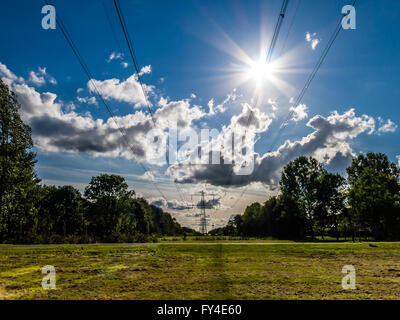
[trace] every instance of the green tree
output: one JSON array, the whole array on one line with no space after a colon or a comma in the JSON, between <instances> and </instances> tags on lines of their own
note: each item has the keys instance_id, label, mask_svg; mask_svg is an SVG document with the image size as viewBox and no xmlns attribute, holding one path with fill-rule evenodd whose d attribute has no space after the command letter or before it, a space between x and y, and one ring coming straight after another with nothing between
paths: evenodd
<instances>
[{"instance_id":1,"label":"green tree","mask_svg":"<svg viewBox=\"0 0 400 320\"><path fill-rule=\"evenodd\" d=\"M35 198L37 194L37 185L39 181L34 171L35 159L35 154L30 150L33 146L33 141L31 137L31 130L29 126L23 123L18 112L20 107L15 94L9 90L8 86L0 79L0 233L3 240L11 240L22 239L26 236L35 213Z\"/></svg>"},{"instance_id":2,"label":"green tree","mask_svg":"<svg viewBox=\"0 0 400 320\"><path fill-rule=\"evenodd\" d=\"M43 190L44 197L39 202L39 209L37 214L39 221L38 231L40 235L45 236L48 240L54 235L59 235L64 237L73 235L75 236L85 234L87 225L84 215L86 204L79 191L71 186L67 186L57 187L53 186L49 187L44 185Z\"/></svg>"},{"instance_id":3,"label":"green tree","mask_svg":"<svg viewBox=\"0 0 400 320\"><path fill-rule=\"evenodd\" d=\"M319 229L322 236L324 235L325 228L329 227L333 229L338 240L338 219L344 208L346 195L344 191L344 186L345 180L341 175L325 172L319 177L316 196L317 202L315 213L316 224Z\"/></svg>"},{"instance_id":4,"label":"green tree","mask_svg":"<svg viewBox=\"0 0 400 320\"><path fill-rule=\"evenodd\" d=\"M133 198L136 192L128 190L128 186L122 176L103 174L92 178L89 184L85 189L84 195L90 202L89 208L87 212L87 218L90 223L89 228L90 232L101 237L110 238L116 236L122 232L127 232L132 233L136 227L137 220L134 214L142 209L136 205Z\"/></svg>"},{"instance_id":5,"label":"green tree","mask_svg":"<svg viewBox=\"0 0 400 320\"><path fill-rule=\"evenodd\" d=\"M347 168L348 180L351 186L353 185L361 175L365 168L372 168L388 176L393 177L397 181L399 178L400 173L400 169L394 163L390 162L385 154L379 153L368 153L365 155L360 155L352 160L351 166Z\"/></svg>"},{"instance_id":6,"label":"green tree","mask_svg":"<svg viewBox=\"0 0 400 320\"><path fill-rule=\"evenodd\" d=\"M372 236L377 239L394 238L399 238L400 213L399 194L399 185L396 179L392 174L388 174L382 171L369 167L365 167L362 171L349 192L349 202L353 214L352 218L355 225L359 226L363 230L370 230Z\"/></svg>"},{"instance_id":7,"label":"green tree","mask_svg":"<svg viewBox=\"0 0 400 320\"><path fill-rule=\"evenodd\" d=\"M313 233L313 225L315 216L315 212L318 205L318 194L319 180L326 171L317 160L311 157L309 158L302 156L287 164L284 168L280 182L281 190L283 195L293 197L298 202L298 206L304 214L307 220L307 231L312 237Z\"/></svg>"},{"instance_id":8,"label":"green tree","mask_svg":"<svg viewBox=\"0 0 400 320\"><path fill-rule=\"evenodd\" d=\"M277 198L275 207L273 208L274 226L274 231L272 236L282 239L304 239L306 235L306 228L307 220L303 213L299 207L295 197L287 194L283 194Z\"/></svg>"},{"instance_id":9,"label":"green tree","mask_svg":"<svg viewBox=\"0 0 400 320\"><path fill-rule=\"evenodd\" d=\"M113 197L117 199L121 199L131 197L136 193L133 191L129 191L128 186L123 177L116 175L101 174L101 175L92 178L89 184L85 189L85 197L91 200L97 200L106 197Z\"/></svg>"}]
</instances>

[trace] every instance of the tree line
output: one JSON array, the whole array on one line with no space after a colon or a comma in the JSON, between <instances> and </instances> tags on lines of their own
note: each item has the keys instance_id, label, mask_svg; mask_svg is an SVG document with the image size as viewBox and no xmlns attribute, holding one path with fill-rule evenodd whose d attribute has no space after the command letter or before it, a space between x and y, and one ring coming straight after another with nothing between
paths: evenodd
<instances>
[{"instance_id":1,"label":"tree line","mask_svg":"<svg viewBox=\"0 0 400 320\"><path fill-rule=\"evenodd\" d=\"M132 242L155 241L157 235L177 235L194 232L193 230L181 227L177 221L161 209L149 204L144 198L136 197L135 192L130 189L122 176L103 174L92 178L82 195L80 191L71 186L63 186L59 187L42 185L34 170L35 162L35 155L32 151L33 143L31 136L31 128L22 121L18 112L19 106L16 96L0 78L0 243L45 243L106 241L113 242Z\"/></svg>"},{"instance_id":2,"label":"tree line","mask_svg":"<svg viewBox=\"0 0 400 320\"><path fill-rule=\"evenodd\" d=\"M247 207L243 215L237 215L223 228L213 230L211 234L247 236L273 237L283 239L303 239L319 237L323 238L329 236L334 238L347 237L353 239L400 240L400 189L399 178L400 170L394 163L390 162L385 154L379 153L368 153L354 158L347 170L347 179L338 174L329 173L315 158L301 156L285 166L282 173L280 183L280 194L269 199L264 204L254 203Z\"/></svg>"},{"instance_id":3,"label":"tree line","mask_svg":"<svg viewBox=\"0 0 400 320\"><path fill-rule=\"evenodd\" d=\"M156 240L155 235L173 235L196 234L194 230L181 227L171 215L148 203L144 198L136 197L135 192L130 189L122 176L103 174L92 178L82 195L80 191L71 186L58 187L42 185L34 170L36 162L31 135L31 128L22 121L18 112L19 106L16 96L0 78L0 243L36 243L113 241L111 242L135 242ZM329 172L315 158L299 157L286 165L282 172L280 183L280 194L269 199L264 204L254 203L247 207L243 215L236 215L225 227L213 230L209 233L215 235L272 237L283 239L303 239L328 236L332 237L371 238L379 240L400 240L400 200L399 168L382 153L369 153L355 158L347 169L347 177Z\"/></svg>"}]
</instances>

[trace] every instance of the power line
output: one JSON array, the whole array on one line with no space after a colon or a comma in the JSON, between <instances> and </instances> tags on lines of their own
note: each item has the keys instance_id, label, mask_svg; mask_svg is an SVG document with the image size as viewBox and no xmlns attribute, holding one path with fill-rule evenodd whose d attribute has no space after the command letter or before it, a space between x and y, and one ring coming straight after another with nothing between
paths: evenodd
<instances>
[{"instance_id":1,"label":"power line","mask_svg":"<svg viewBox=\"0 0 400 320\"><path fill-rule=\"evenodd\" d=\"M285 17L286 11L288 6L289 0L283 0L278 19L276 23L274 31L268 50L266 58L266 64L269 64L273 55L276 43L279 35L283 20ZM250 108L249 110L249 114L246 125L246 128L243 139L244 140L247 134L247 127L248 129L251 121L252 121L256 107L258 103L260 96L260 92L258 91L254 99L254 110L253 112ZM234 177L231 177L231 182L233 178Z\"/></svg>"},{"instance_id":2,"label":"power line","mask_svg":"<svg viewBox=\"0 0 400 320\"><path fill-rule=\"evenodd\" d=\"M111 30L115 41L117 44L119 48L121 53L123 52L122 47L119 40L118 39L116 32L111 21L111 18L106 7L104 0L102 0L102 3L107 19ZM184 199L181 195L181 193L176 184L175 184L177 191L182 201L187 203L186 199ZM140 75L138 69L139 69L139 65L137 63L137 68L135 68L136 73L139 77ZM147 100L147 96L142 86L143 93ZM152 117L153 123L155 126L155 122L153 118ZM126 75L126 71L125 72L125 77ZM148 107L150 108L149 105L148 103ZM126 70L125 68L123 69Z\"/></svg>"},{"instance_id":3,"label":"power line","mask_svg":"<svg viewBox=\"0 0 400 320\"><path fill-rule=\"evenodd\" d=\"M130 36L119 1L120 0L113 0L114 4L123 32L130 54L135 70L145 98L147 106L152 118L155 129L156 127L156 122L154 118L150 102L149 102L147 94L145 89L144 84L141 78L140 70L140 66L137 60ZM175 180L174 179L174 184L179 196L183 202L187 202Z\"/></svg>"},{"instance_id":4,"label":"power line","mask_svg":"<svg viewBox=\"0 0 400 320\"><path fill-rule=\"evenodd\" d=\"M311 84L327 55L333 44L337 38L342 28L342 21L343 17L342 16L329 40L314 68L296 99L292 104L292 107L298 106L301 102L304 96ZM283 129L287 124L290 120L294 113L294 109L288 109L290 110L285 120L280 127L277 135L274 140L273 140L268 152L271 152L280 136ZM352 6L354 6L357 0L354 0ZM348 15L347 13L344 17Z\"/></svg>"},{"instance_id":5,"label":"power line","mask_svg":"<svg viewBox=\"0 0 400 320\"><path fill-rule=\"evenodd\" d=\"M266 59L266 64L268 65L271 61L273 55L277 40L279 35L283 20L285 17L286 11L288 6L289 0L283 0L279 15L270 44L267 54ZM254 112L251 110L248 118L246 127L248 128L253 118ZM255 98L254 105L254 107L256 107L258 103L260 92L258 92ZM247 129L246 129L245 133L246 134L247 133Z\"/></svg>"},{"instance_id":6,"label":"power line","mask_svg":"<svg viewBox=\"0 0 400 320\"><path fill-rule=\"evenodd\" d=\"M100 99L102 103L106 108L119 131L124 141L133 154L135 154L135 150L130 144L127 138L125 129L121 128L116 121L115 116L112 110L99 91L88 68L78 50L67 30L59 14L58 15L56 21L60 29L72 50L74 54L89 80L96 93ZM151 181L153 185L163 198L167 201L167 199L154 181ZM145 172L150 171L145 167L143 163L136 161L142 168ZM49 2L46 0L44 0L45 4L49 6Z\"/></svg>"},{"instance_id":7,"label":"power line","mask_svg":"<svg viewBox=\"0 0 400 320\"><path fill-rule=\"evenodd\" d=\"M290 0L283 0L283 1L279 16L274 32L269 49L267 55L266 59L266 63L269 64L271 60L278 37L281 27L286 11L289 1Z\"/></svg>"},{"instance_id":8,"label":"power line","mask_svg":"<svg viewBox=\"0 0 400 320\"><path fill-rule=\"evenodd\" d=\"M119 0L113 0L118 16L123 32L125 39L127 43L131 58L132 58L133 64L136 71L137 77L139 82L149 111L153 122L154 126L156 126L156 124L150 102L149 102L144 84L141 78L140 70L139 65L137 61L129 33L128 29L126 25L122 11L119 2Z\"/></svg>"},{"instance_id":9,"label":"power line","mask_svg":"<svg viewBox=\"0 0 400 320\"><path fill-rule=\"evenodd\" d=\"M323 52L316 64L313 70L309 76L306 82L292 106L296 106L300 104L311 83L315 77L316 74L320 68L326 57L333 44L337 38L342 28L342 19L348 15L348 13L341 18L329 40L327 45L323 51ZM279 138L283 130L283 129L291 118L294 112L293 110L290 110L285 120L280 127L277 135L272 142L268 152L271 152ZM238 202L243 196L247 190L248 186L246 186L239 197L234 204L233 207L235 207ZM357 1L358 0L353 0L352 6L354 7ZM259 170L261 166L255 171L254 175L256 175Z\"/></svg>"},{"instance_id":10,"label":"power line","mask_svg":"<svg viewBox=\"0 0 400 320\"><path fill-rule=\"evenodd\" d=\"M287 42L293 26L295 21L300 7L302 2L302 0L297 0L297 5L294 13L291 19L291 21L290 25L286 34L286 36L279 51L280 55L282 55L283 54L285 49L286 49Z\"/></svg>"}]
</instances>

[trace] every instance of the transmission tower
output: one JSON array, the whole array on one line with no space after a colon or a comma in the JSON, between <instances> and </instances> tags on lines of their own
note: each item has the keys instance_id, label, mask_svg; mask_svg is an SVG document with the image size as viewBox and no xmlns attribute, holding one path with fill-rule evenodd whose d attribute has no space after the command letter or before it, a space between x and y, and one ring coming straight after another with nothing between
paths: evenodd
<instances>
[{"instance_id":1,"label":"transmission tower","mask_svg":"<svg viewBox=\"0 0 400 320\"><path fill-rule=\"evenodd\" d=\"M206 209L210 209L215 206L214 201L212 205L206 205L206 201L205 199L206 195L209 196L213 196L213 201L214 200L215 200L214 196L216 196L216 194L206 194L203 190L199 193L194 195L199 195L201 198L200 202L195 205L196 208L200 208L200 228L199 232L204 235L208 234L207 227L207 222Z\"/></svg>"},{"instance_id":2,"label":"transmission tower","mask_svg":"<svg viewBox=\"0 0 400 320\"><path fill-rule=\"evenodd\" d=\"M204 191L201 191L201 198L202 196L201 205L200 222L200 233L204 234L203 235L207 234L207 224L205 206L205 202Z\"/></svg>"}]
</instances>

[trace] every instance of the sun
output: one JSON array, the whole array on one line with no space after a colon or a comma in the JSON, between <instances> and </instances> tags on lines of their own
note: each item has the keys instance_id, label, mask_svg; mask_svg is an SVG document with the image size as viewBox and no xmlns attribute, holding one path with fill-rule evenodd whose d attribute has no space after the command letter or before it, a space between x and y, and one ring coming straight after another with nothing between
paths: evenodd
<instances>
[{"instance_id":1,"label":"sun","mask_svg":"<svg viewBox=\"0 0 400 320\"><path fill-rule=\"evenodd\" d=\"M261 61L254 61L251 63L247 72L247 76L249 79L253 79L257 84L261 84L264 80L272 80L274 75L275 69L272 63L267 63L263 60L259 60Z\"/></svg>"}]
</instances>

